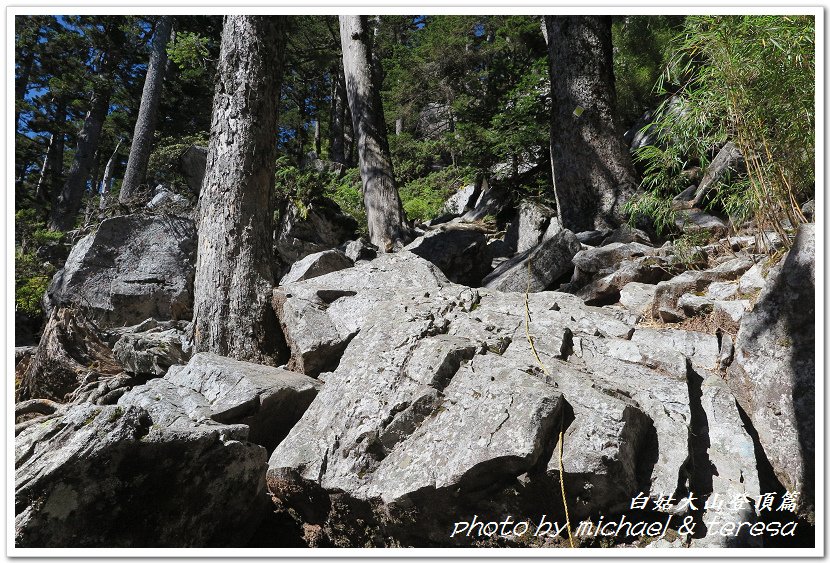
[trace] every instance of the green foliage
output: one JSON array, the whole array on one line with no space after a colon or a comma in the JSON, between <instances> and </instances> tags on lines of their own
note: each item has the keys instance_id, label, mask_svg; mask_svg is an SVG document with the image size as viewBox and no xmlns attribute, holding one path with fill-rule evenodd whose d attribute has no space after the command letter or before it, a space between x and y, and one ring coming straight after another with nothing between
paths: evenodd
<instances>
[{"instance_id":1,"label":"green foliage","mask_svg":"<svg viewBox=\"0 0 830 563\"><path fill-rule=\"evenodd\" d=\"M428 139L418 140L410 133L406 132L389 137L389 143L395 175L398 184L404 184L431 174L434 166L439 165L441 161L441 154L449 151L447 139L433 140Z\"/></svg>"},{"instance_id":2,"label":"green foliage","mask_svg":"<svg viewBox=\"0 0 830 563\"><path fill-rule=\"evenodd\" d=\"M326 179L322 178L320 173L310 169L301 170L295 166L288 156L280 156L277 160L275 179L275 192L278 199L292 200L299 203L306 204L317 196L322 195Z\"/></svg>"},{"instance_id":3,"label":"green foliage","mask_svg":"<svg viewBox=\"0 0 830 563\"><path fill-rule=\"evenodd\" d=\"M34 252L27 253L17 250L15 254L15 310L28 316L35 317L42 314L41 301L55 269L51 264L40 262Z\"/></svg>"},{"instance_id":4,"label":"green foliage","mask_svg":"<svg viewBox=\"0 0 830 563\"><path fill-rule=\"evenodd\" d=\"M803 220L797 205L814 197L815 108L814 103L815 62L815 19L807 16L688 16L682 31L673 41L673 55L657 86L662 95L674 94L661 105L656 125L659 135L655 146L641 148L637 156L645 165L643 184L649 193L629 203L632 217L650 216L658 225L666 223L665 203L685 186L681 171L691 163L705 167L725 140L732 139L747 159L748 174L720 184L708 206L727 211L737 224L753 217L762 228L773 228L784 235L788 223L793 226Z\"/></svg>"},{"instance_id":5,"label":"green foliage","mask_svg":"<svg viewBox=\"0 0 830 563\"><path fill-rule=\"evenodd\" d=\"M311 169L300 169L295 166L290 158L286 156L278 157L275 179L275 195L277 199L291 201L296 205L302 215L306 214L308 205L318 197L328 197L340 206L343 211L356 219L358 223L360 232L364 234L368 232L367 221L363 205L359 172L356 168L348 169L342 177L332 171L319 171Z\"/></svg>"},{"instance_id":6,"label":"green foliage","mask_svg":"<svg viewBox=\"0 0 830 563\"><path fill-rule=\"evenodd\" d=\"M438 217L447 198L460 188L472 181L475 173L473 169L457 167L449 167L411 181L398 187L403 207L408 219L423 222Z\"/></svg>"},{"instance_id":7,"label":"green foliage","mask_svg":"<svg viewBox=\"0 0 830 563\"><path fill-rule=\"evenodd\" d=\"M360 175L357 168L353 168L348 170L342 178L338 178L332 174L324 188L325 194L338 204L342 210L353 217L358 221L360 234L367 234L368 230L367 221L362 196Z\"/></svg>"},{"instance_id":8,"label":"green foliage","mask_svg":"<svg viewBox=\"0 0 830 563\"><path fill-rule=\"evenodd\" d=\"M385 113L391 119L401 117L409 133L422 134L417 125L421 113L429 104L443 108L448 115L448 132L440 138L432 138L433 145L420 145L424 152L432 151L432 158L446 164L473 167L483 172L501 162L535 163L546 158L549 143L547 54L538 18L530 16L458 16L441 15L413 18L423 24L417 29L398 34L398 43L386 51L382 64L386 74L382 95ZM408 151L393 146L392 153L399 152L395 170L405 183L430 171L426 158L400 157ZM409 148L412 140L404 137L398 144ZM415 136L415 141L425 141Z\"/></svg>"},{"instance_id":9,"label":"green foliage","mask_svg":"<svg viewBox=\"0 0 830 563\"><path fill-rule=\"evenodd\" d=\"M622 16L615 19L612 28L612 41L614 52L614 70L617 99L617 111L621 122L626 128L637 121L643 113L655 107L659 100L654 88L671 54L670 47L671 40L681 28L684 16L638 16Z\"/></svg>"},{"instance_id":10,"label":"green foliage","mask_svg":"<svg viewBox=\"0 0 830 563\"><path fill-rule=\"evenodd\" d=\"M210 39L195 32L185 31L178 31L167 47L167 53L170 60L176 64L185 80L194 80L200 78L207 72L208 66L209 49Z\"/></svg>"}]
</instances>

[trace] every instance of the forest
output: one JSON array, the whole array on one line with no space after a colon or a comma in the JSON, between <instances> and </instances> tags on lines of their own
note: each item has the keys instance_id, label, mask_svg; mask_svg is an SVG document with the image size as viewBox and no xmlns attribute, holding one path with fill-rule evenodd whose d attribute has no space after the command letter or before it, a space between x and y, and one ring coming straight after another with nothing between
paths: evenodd
<instances>
[{"instance_id":1,"label":"forest","mask_svg":"<svg viewBox=\"0 0 830 563\"><path fill-rule=\"evenodd\" d=\"M816 88L816 15L383 15L16 15L14 41L15 547L487 547L815 548L816 542L815 363ZM584 524L624 517L643 524L638 534L590 535ZM509 516L529 533L485 533L470 522L503 522ZM555 534L534 534L541 518L558 522ZM651 522L667 522L659 538L643 532Z\"/></svg>"}]
</instances>

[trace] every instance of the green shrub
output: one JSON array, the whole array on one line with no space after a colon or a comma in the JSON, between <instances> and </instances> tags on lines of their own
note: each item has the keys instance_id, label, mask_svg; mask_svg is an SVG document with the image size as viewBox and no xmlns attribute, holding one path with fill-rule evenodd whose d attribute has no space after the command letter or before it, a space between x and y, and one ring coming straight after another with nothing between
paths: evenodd
<instances>
[{"instance_id":1,"label":"green shrub","mask_svg":"<svg viewBox=\"0 0 830 563\"><path fill-rule=\"evenodd\" d=\"M400 186L399 191L404 210L409 220L427 221L438 216L446 200L459 188L471 182L474 177L474 172L471 168L459 167L448 167L421 178L418 178Z\"/></svg>"},{"instance_id":2,"label":"green shrub","mask_svg":"<svg viewBox=\"0 0 830 563\"><path fill-rule=\"evenodd\" d=\"M405 132L400 134L389 136L389 143L395 176L398 184L402 185L430 174L434 165L440 164L442 154L449 151L447 140L417 140L410 134Z\"/></svg>"},{"instance_id":3,"label":"green shrub","mask_svg":"<svg viewBox=\"0 0 830 563\"><path fill-rule=\"evenodd\" d=\"M30 253L24 253L18 249L15 255L15 310L31 317L35 317L42 314L41 301L55 270L51 265L40 262L34 252Z\"/></svg>"},{"instance_id":4,"label":"green shrub","mask_svg":"<svg viewBox=\"0 0 830 563\"><path fill-rule=\"evenodd\" d=\"M658 93L669 97L660 108L655 124L658 132L656 145L640 148L636 157L645 164L643 186L648 193L630 201L627 208L633 220L650 217L658 228L669 225L669 201L686 186L681 172L690 164L706 165L727 139L733 140L747 161L747 174L721 182L707 206L728 212L736 225L753 218L759 228L773 229L786 236L788 228L804 221L798 205L814 196L815 108L814 103L815 61L815 21L810 16L687 16L682 32L673 41L673 54L657 85Z\"/></svg>"}]
</instances>

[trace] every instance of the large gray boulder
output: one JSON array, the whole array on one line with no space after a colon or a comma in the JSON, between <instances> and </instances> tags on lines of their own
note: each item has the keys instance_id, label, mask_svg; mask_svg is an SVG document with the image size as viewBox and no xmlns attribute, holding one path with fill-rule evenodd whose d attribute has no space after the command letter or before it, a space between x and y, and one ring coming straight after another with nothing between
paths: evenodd
<instances>
[{"instance_id":1,"label":"large gray boulder","mask_svg":"<svg viewBox=\"0 0 830 563\"><path fill-rule=\"evenodd\" d=\"M390 290L386 300L375 302L332 372L323 375L327 382L307 412L270 457L268 485L277 502L336 545L347 545L357 537L362 545L463 545L464 540L447 538L454 522L477 513L480 521L508 513L561 518L560 481L564 477L572 519L623 512L640 490L655 498L692 485L699 477L690 459L690 426L696 419L699 402L690 404L689 388L717 359L720 344L714 335L636 328L636 315L587 306L576 296L554 292L520 295L447 285L431 291ZM558 435L562 430L564 475L560 475ZM727 427L718 432L744 432L742 428ZM698 431L702 442L708 429Z\"/></svg>"},{"instance_id":2,"label":"large gray boulder","mask_svg":"<svg viewBox=\"0 0 830 563\"><path fill-rule=\"evenodd\" d=\"M44 298L48 309L61 306L72 306L80 308L101 327L121 326L139 323L150 317L158 319L189 319L192 313L196 247L196 234L193 221L189 218L161 215L154 216L128 215L104 220L96 230L79 241L72 250L63 269L56 273Z\"/></svg>"},{"instance_id":3,"label":"large gray boulder","mask_svg":"<svg viewBox=\"0 0 830 563\"><path fill-rule=\"evenodd\" d=\"M753 310L744 315L735 345L735 358L728 371L729 386L757 432L759 440L781 484L789 491L799 493L799 513L812 521L814 513L815 423L815 234L815 225L801 225L794 244L782 262L772 270Z\"/></svg>"},{"instance_id":4,"label":"large gray boulder","mask_svg":"<svg viewBox=\"0 0 830 563\"><path fill-rule=\"evenodd\" d=\"M345 347L358 331L376 303L387 299L393 291L402 288L419 288L428 293L451 283L436 266L409 251L404 251L392 254L383 254L373 261L359 264L354 267L304 281L285 285L274 289L273 305L291 354L287 367L313 377L335 367Z\"/></svg>"},{"instance_id":5,"label":"large gray boulder","mask_svg":"<svg viewBox=\"0 0 830 563\"><path fill-rule=\"evenodd\" d=\"M303 210L290 201L282 214L277 231L275 250L282 263L287 266L311 254L334 248L349 240L354 239L358 226L357 221L342 211L336 203L323 197L310 203Z\"/></svg>"},{"instance_id":6,"label":"large gray boulder","mask_svg":"<svg viewBox=\"0 0 830 563\"><path fill-rule=\"evenodd\" d=\"M314 398L321 385L317 380L279 368L244 362L208 353L198 353L184 366L172 367L165 377L151 380L126 392L118 401L118 405L142 407L147 410L155 422L169 428L178 427L233 425L244 425L248 427L247 439L272 450L294 425Z\"/></svg>"},{"instance_id":7,"label":"large gray boulder","mask_svg":"<svg viewBox=\"0 0 830 563\"><path fill-rule=\"evenodd\" d=\"M693 412L692 431L696 435L708 436L708 441L692 440L692 453L695 463L705 469L695 478L694 489L704 494L717 491L720 498L729 502L718 503L714 502L702 517L702 522L706 527L722 526L722 522L742 522L755 523L758 518L749 500L755 501L761 493L758 471L753 442L743 423L734 398L725 381L718 375L710 375L704 379L700 377L693 379L693 402L700 405ZM699 539L692 539L690 547L761 547L763 541L760 536L753 536L745 529L736 536L725 536L718 533L709 534ZM735 497L746 499L746 503L734 503Z\"/></svg>"},{"instance_id":8,"label":"large gray boulder","mask_svg":"<svg viewBox=\"0 0 830 563\"><path fill-rule=\"evenodd\" d=\"M343 252L336 249L332 249L308 255L300 260L294 263L288 273L284 275L280 281L280 285L284 285L290 283L309 279L351 267L354 262Z\"/></svg>"},{"instance_id":9,"label":"large gray boulder","mask_svg":"<svg viewBox=\"0 0 830 563\"><path fill-rule=\"evenodd\" d=\"M508 292L535 292L542 291L571 270L573 257L581 249L581 245L572 232L568 230L563 230L551 238L544 240L535 247L504 262L482 280L482 286L492 290Z\"/></svg>"},{"instance_id":10,"label":"large gray boulder","mask_svg":"<svg viewBox=\"0 0 830 563\"><path fill-rule=\"evenodd\" d=\"M574 273L568 288L574 291L583 287L592 281L616 272L624 261L645 257L656 256L657 250L649 246L636 242L625 243L619 242L612 242L600 247L582 249L573 257ZM653 263L658 264L657 259Z\"/></svg>"},{"instance_id":11,"label":"large gray boulder","mask_svg":"<svg viewBox=\"0 0 830 563\"><path fill-rule=\"evenodd\" d=\"M478 286L485 274L490 271L486 249L487 240L485 234L480 230L464 224L446 224L429 231L405 247L405 249L436 265L447 277L452 282L470 286Z\"/></svg>"},{"instance_id":12,"label":"large gray boulder","mask_svg":"<svg viewBox=\"0 0 830 563\"><path fill-rule=\"evenodd\" d=\"M267 500L264 478L267 457L264 447L244 442L244 428L165 428L157 425L144 409L133 406L99 406L83 404L69 408L25 429L15 438L15 546L23 548L71 547L76 548L105 547L143 548L152 547L243 547L266 512Z\"/></svg>"}]
</instances>

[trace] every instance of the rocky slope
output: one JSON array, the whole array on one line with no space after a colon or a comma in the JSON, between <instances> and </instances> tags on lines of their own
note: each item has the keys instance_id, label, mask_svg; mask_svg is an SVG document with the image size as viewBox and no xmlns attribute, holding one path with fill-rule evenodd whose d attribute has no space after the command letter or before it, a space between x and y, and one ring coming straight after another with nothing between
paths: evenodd
<instances>
[{"instance_id":1,"label":"rocky slope","mask_svg":"<svg viewBox=\"0 0 830 563\"><path fill-rule=\"evenodd\" d=\"M271 296L285 344L284 368L273 368L190 351L187 320L192 291L194 233L189 219L159 214L110 219L77 244L49 292L50 318L38 348L17 350L18 398L15 434L15 536L18 547L85 546L383 546L568 545L565 532L553 537L451 535L458 522L522 520L569 522L627 517L663 521L672 514L672 531L651 545L705 547L777 545L776 538L748 534L749 526L787 518L800 526L797 542L810 542L814 517L814 225L802 226L791 250L777 263L757 251L755 236L729 238L687 254L669 244L657 248L639 230L575 233L560 228L551 210L523 202L506 236L475 218L477 211L503 206L496 193L471 189L451 211L460 217L432 227L400 253L379 255L363 241L344 242L351 226L325 205L305 223L289 214L276 240L286 272ZM761 511L759 495L799 491L794 513ZM724 521L749 523L742 533L725 536L714 531ZM622 545L646 545L648 536L612 539ZM696 524L694 535L677 534L686 516ZM632 511L632 498L650 498L645 511ZM577 537L577 545L599 545L596 538ZM698 501L695 509L683 501L691 492ZM738 496L747 502L713 502Z\"/></svg>"}]
</instances>

